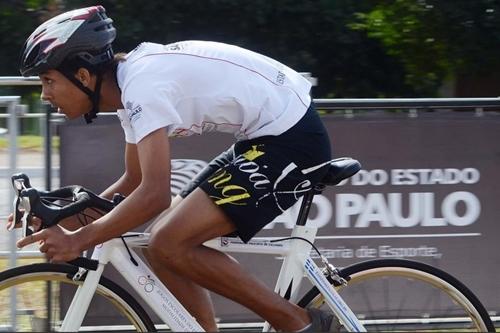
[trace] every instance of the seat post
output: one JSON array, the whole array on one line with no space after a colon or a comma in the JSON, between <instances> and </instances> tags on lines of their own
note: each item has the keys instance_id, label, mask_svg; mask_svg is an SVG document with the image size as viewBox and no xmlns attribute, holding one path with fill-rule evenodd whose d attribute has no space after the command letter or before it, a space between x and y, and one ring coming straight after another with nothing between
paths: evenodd
<instances>
[{"instance_id":1,"label":"seat post","mask_svg":"<svg viewBox=\"0 0 500 333\"><path fill-rule=\"evenodd\" d=\"M318 184L306 193L303 197L303 198L297 219L296 224L297 225L303 226L306 224L310 209L313 201L314 195L321 193L324 188L324 185L320 184Z\"/></svg>"}]
</instances>

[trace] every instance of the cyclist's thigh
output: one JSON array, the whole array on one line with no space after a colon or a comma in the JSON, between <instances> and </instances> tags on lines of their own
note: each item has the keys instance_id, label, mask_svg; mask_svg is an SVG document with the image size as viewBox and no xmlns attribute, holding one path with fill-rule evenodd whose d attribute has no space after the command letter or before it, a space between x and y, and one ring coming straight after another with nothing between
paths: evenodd
<instances>
[{"instance_id":1,"label":"cyclist's thigh","mask_svg":"<svg viewBox=\"0 0 500 333\"><path fill-rule=\"evenodd\" d=\"M203 182L215 172L220 168L227 164L234 157L233 145L230 148L220 154L207 164L209 165L204 168L180 191L178 195L174 197L171 203L171 206L154 219L146 229L145 232L151 232L156 224L160 221L165 219L165 216L169 214L180 202L197 188Z\"/></svg>"},{"instance_id":2,"label":"cyclist's thigh","mask_svg":"<svg viewBox=\"0 0 500 333\"><path fill-rule=\"evenodd\" d=\"M156 239L160 239L165 246L182 249L182 246L197 246L208 240L233 232L235 229L234 225L225 213L215 205L205 192L198 188L185 198L168 214L158 221L152 229L151 233Z\"/></svg>"}]
</instances>

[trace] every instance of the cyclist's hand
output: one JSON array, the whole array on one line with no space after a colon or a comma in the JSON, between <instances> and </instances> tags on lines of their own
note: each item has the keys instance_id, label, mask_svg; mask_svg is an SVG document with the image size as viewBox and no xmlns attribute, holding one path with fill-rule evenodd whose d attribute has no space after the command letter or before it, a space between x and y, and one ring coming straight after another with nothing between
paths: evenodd
<instances>
[{"instance_id":1,"label":"cyclist's hand","mask_svg":"<svg viewBox=\"0 0 500 333\"><path fill-rule=\"evenodd\" d=\"M40 230L42 223L41 219L40 219L36 217L33 217L29 219L30 223L29 224L32 228L35 232L36 231ZM14 218L13 214L11 214L8 216L6 228L9 230L14 222ZM19 228L22 226L21 223L18 223L18 224L13 227L15 228Z\"/></svg>"},{"instance_id":2,"label":"cyclist's hand","mask_svg":"<svg viewBox=\"0 0 500 333\"><path fill-rule=\"evenodd\" d=\"M51 261L60 262L64 262L72 260L76 258L80 255L81 251L76 245L78 243L75 238L75 232L69 231L58 225L56 225L49 228L44 229L22 239L17 242L17 247L21 248L27 245L39 242L39 248L40 252L44 253L46 258Z\"/></svg>"},{"instance_id":3,"label":"cyclist's hand","mask_svg":"<svg viewBox=\"0 0 500 333\"><path fill-rule=\"evenodd\" d=\"M13 214L11 214L8 216L6 228L7 228L9 231L11 227L14 222L14 218Z\"/></svg>"}]
</instances>

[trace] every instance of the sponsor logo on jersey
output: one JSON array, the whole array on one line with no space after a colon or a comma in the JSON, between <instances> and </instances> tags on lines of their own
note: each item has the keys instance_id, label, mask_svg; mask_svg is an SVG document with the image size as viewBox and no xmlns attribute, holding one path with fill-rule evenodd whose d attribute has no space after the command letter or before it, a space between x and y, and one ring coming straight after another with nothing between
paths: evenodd
<instances>
[{"instance_id":1,"label":"sponsor logo on jersey","mask_svg":"<svg viewBox=\"0 0 500 333\"><path fill-rule=\"evenodd\" d=\"M126 109L129 120L131 124L132 124L139 119L142 115L142 106L139 104L138 104L134 106L134 103L129 101L127 102L126 103Z\"/></svg>"}]
</instances>

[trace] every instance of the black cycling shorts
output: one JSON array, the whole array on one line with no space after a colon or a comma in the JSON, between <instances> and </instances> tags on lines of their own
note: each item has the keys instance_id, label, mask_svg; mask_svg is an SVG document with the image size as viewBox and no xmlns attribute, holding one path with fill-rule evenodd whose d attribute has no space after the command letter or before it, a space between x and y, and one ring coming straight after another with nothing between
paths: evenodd
<instances>
[{"instance_id":1,"label":"black cycling shorts","mask_svg":"<svg viewBox=\"0 0 500 333\"><path fill-rule=\"evenodd\" d=\"M330 141L326 130L312 104L298 123L281 135L275 136L266 136L238 142L210 162L180 194L184 198L198 186L220 207L236 226L236 233L244 242L248 242L256 233L295 203L305 192L322 179L327 171L326 167L319 168L314 171L307 173L302 172L323 163L331 159Z\"/></svg>"}]
</instances>

